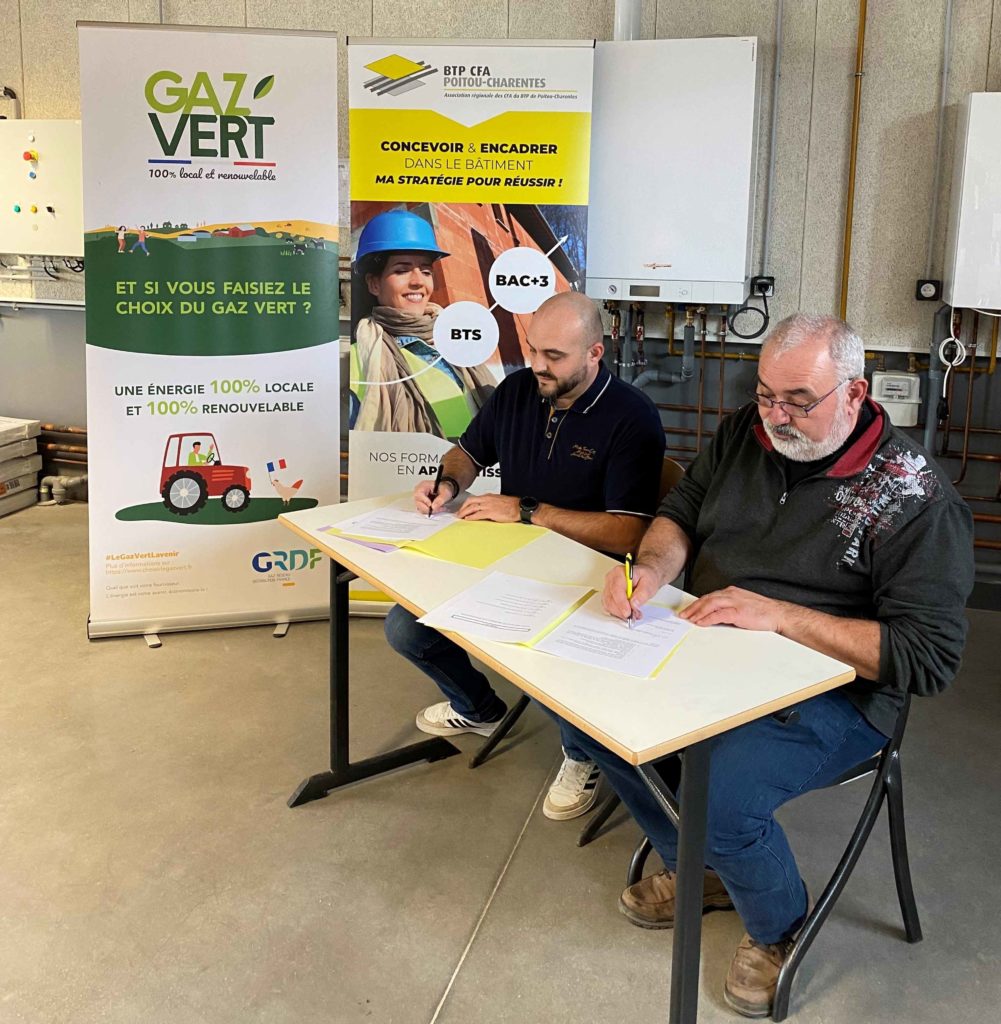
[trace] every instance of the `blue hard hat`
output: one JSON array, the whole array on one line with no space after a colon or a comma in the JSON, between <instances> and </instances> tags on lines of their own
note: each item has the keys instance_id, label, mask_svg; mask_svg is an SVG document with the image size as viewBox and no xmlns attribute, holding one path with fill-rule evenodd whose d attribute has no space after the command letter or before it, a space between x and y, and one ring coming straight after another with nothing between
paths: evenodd
<instances>
[{"instance_id":1,"label":"blue hard hat","mask_svg":"<svg viewBox=\"0 0 1001 1024\"><path fill-rule=\"evenodd\" d=\"M450 254L439 248L431 225L421 217L407 210L392 210L376 215L366 224L360 235L355 261L359 263L366 257L377 254L401 251L430 253L435 260Z\"/></svg>"}]
</instances>

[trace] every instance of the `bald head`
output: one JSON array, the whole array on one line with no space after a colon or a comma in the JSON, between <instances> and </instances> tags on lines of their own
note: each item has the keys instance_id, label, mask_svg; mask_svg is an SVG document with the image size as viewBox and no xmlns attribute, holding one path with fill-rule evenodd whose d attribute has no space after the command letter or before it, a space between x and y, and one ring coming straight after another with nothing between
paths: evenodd
<instances>
[{"instance_id":1,"label":"bald head","mask_svg":"<svg viewBox=\"0 0 1001 1024\"><path fill-rule=\"evenodd\" d=\"M553 401L560 408L568 407L583 393L597 375L604 350L602 326L597 306L581 293L567 292L553 295L537 309L529 326L527 342L529 361L537 380L540 395Z\"/></svg>"},{"instance_id":2,"label":"bald head","mask_svg":"<svg viewBox=\"0 0 1001 1024\"><path fill-rule=\"evenodd\" d=\"M582 351L603 342L603 327L597 305L583 294L571 291L555 294L540 305L534 315L530 332L534 332L537 328L547 334L558 332L565 342L576 343Z\"/></svg>"}]
</instances>

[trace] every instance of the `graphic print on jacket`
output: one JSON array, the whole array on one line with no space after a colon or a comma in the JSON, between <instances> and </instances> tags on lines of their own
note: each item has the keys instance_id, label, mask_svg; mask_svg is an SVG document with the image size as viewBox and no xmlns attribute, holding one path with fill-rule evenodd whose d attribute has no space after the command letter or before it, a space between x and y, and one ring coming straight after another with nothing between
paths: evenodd
<instances>
[{"instance_id":1,"label":"graphic print on jacket","mask_svg":"<svg viewBox=\"0 0 1001 1024\"><path fill-rule=\"evenodd\" d=\"M892 439L878 452L860 476L843 484L836 489L833 498L834 512L831 521L850 542L839 562L849 567L855 565L865 539L871 535L877 545L881 539L891 536L903 523L916 515L922 506L939 495L940 489L938 482L924 455L910 451L899 439Z\"/></svg>"}]
</instances>

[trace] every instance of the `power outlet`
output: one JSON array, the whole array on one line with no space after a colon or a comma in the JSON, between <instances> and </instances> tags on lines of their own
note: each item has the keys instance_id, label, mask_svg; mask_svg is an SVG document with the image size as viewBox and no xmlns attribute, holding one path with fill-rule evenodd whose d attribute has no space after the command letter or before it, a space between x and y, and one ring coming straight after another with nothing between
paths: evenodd
<instances>
[{"instance_id":1,"label":"power outlet","mask_svg":"<svg viewBox=\"0 0 1001 1024\"><path fill-rule=\"evenodd\" d=\"M772 276L755 276L751 278L751 295L758 296L773 297L775 289L775 278Z\"/></svg>"},{"instance_id":2,"label":"power outlet","mask_svg":"<svg viewBox=\"0 0 1001 1024\"><path fill-rule=\"evenodd\" d=\"M941 298L942 286L941 281L936 279L919 279L916 283L915 298L920 301L937 301Z\"/></svg>"}]
</instances>

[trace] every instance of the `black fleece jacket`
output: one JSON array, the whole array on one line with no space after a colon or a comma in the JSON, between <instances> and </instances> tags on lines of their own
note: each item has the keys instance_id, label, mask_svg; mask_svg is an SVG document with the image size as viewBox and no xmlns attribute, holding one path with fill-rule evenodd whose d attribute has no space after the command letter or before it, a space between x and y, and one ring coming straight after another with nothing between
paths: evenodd
<instances>
[{"instance_id":1,"label":"black fleece jacket","mask_svg":"<svg viewBox=\"0 0 1001 1024\"><path fill-rule=\"evenodd\" d=\"M676 522L694 542L688 589L698 596L731 585L836 616L872 620L880 624L879 679L856 678L843 691L874 727L889 736L905 693L932 695L949 685L958 671L967 628L964 606L973 585L973 528L970 510L927 451L890 423L881 406L867 399L872 422L833 463L822 464L816 473L787 485L789 461L775 451L752 403L723 420L709 448L698 456L681 482L668 494L657 513Z\"/></svg>"}]
</instances>

